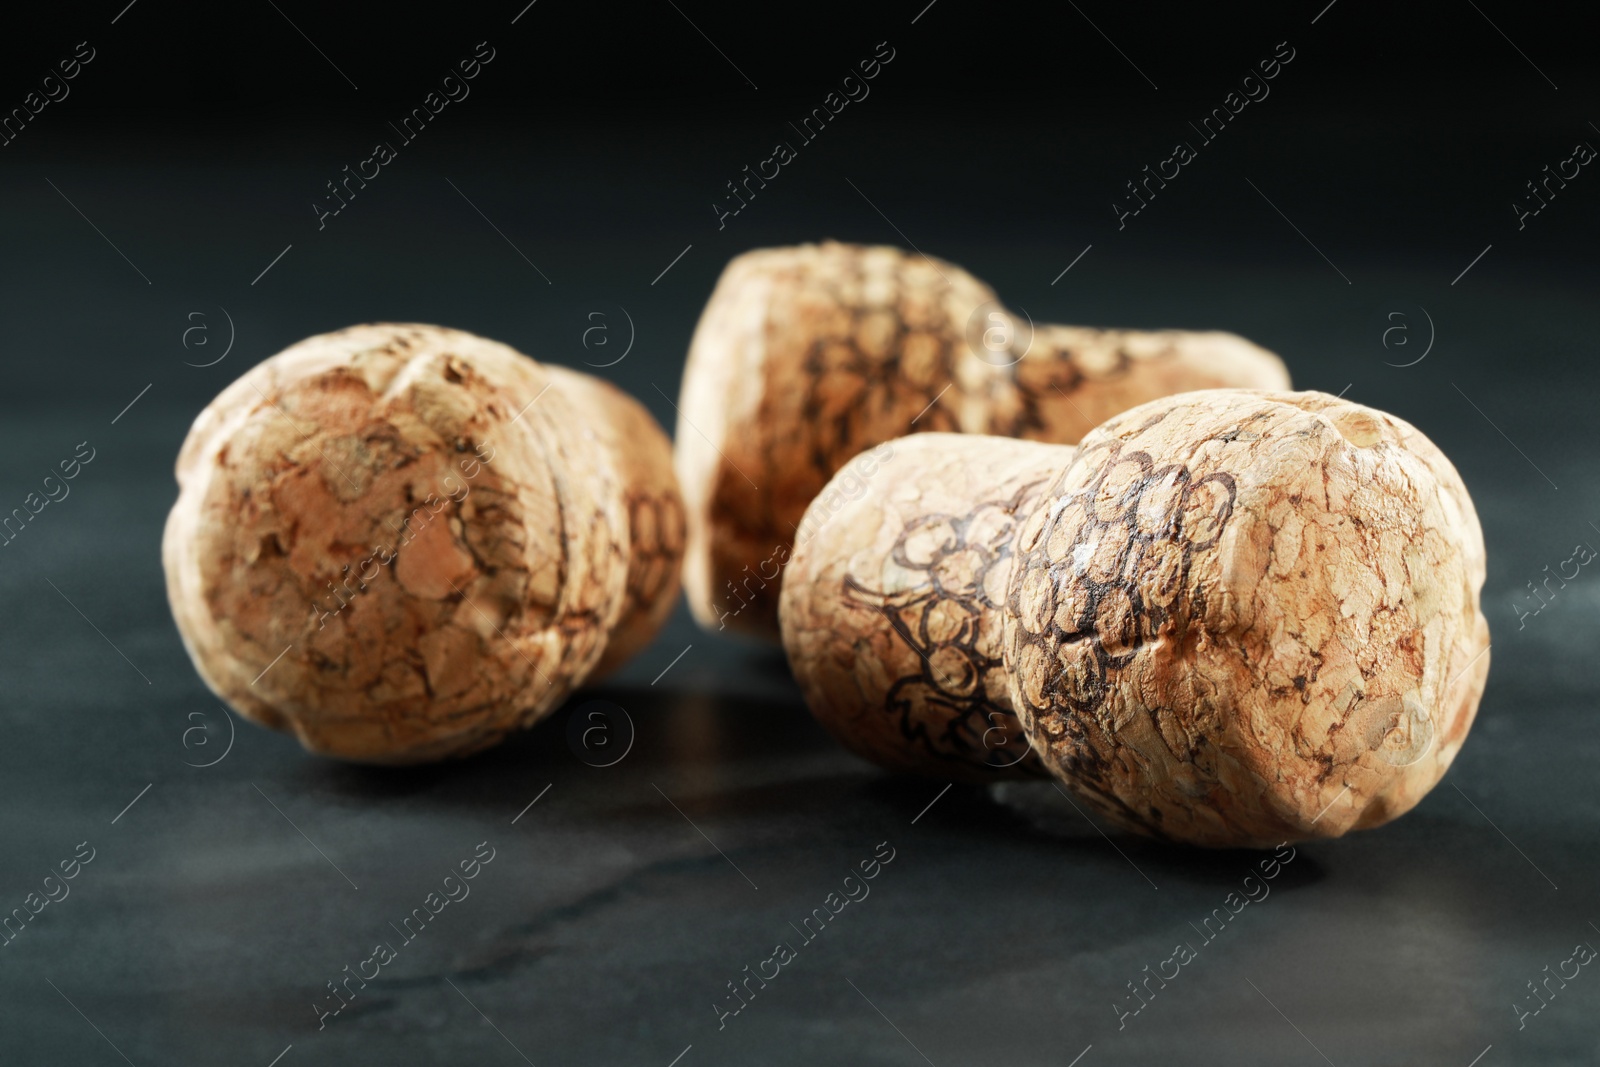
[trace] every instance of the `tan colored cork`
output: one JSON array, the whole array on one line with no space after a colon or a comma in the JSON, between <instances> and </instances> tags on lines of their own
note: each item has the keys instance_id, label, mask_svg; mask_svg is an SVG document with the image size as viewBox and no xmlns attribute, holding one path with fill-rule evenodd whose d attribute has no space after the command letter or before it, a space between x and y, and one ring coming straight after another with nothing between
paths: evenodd
<instances>
[{"instance_id":1,"label":"tan colored cork","mask_svg":"<svg viewBox=\"0 0 1600 1067\"><path fill-rule=\"evenodd\" d=\"M506 346L462 332L432 326L380 324L308 338L257 366L222 392L197 418L177 458L179 492L162 542L169 600L189 654L206 683L245 717L293 733L312 751L362 763L413 763L476 752L552 710L572 689L648 639L675 597L680 503L669 470L639 453L667 450L666 438L634 400L580 374L539 365Z\"/></svg>"},{"instance_id":2,"label":"tan colored cork","mask_svg":"<svg viewBox=\"0 0 1600 1067\"><path fill-rule=\"evenodd\" d=\"M1004 607L982 607L975 629L1001 627L1006 702L1045 768L1108 821L1133 832L1210 847L1267 846L1379 825L1409 810L1441 779L1468 732L1487 677L1489 634L1478 603L1486 567L1482 536L1470 498L1453 465L1420 432L1399 418L1324 394L1217 389L1152 401L1114 418L1085 436L1080 446L1017 455L1014 478L1050 478L1016 528ZM938 435L883 446L934 473L871 483L848 513L855 533L827 524L797 550L784 590L785 644L814 711L858 750L891 767L931 770L944 755L917 745L971 712L957 701L923 701L914 738L896 738L900 712L888 695L915 686L916 665L886 639L882 618L847 607L846 576L897 576L895 530L932 529L946 551L956 543L943 531L986 508L1008 482L994 440ZM931 592L922 614L940 616L942 593ZM840 633L824 636L830 612Z\"/></svg>"},{"instance_id":3,"label":"tan colored cork","mask_svg":"<svg viewBox=\"0 0 1600 1067\"><path fill-rule=\"evenodd\" d=\"M682 386L676 440L676 467L688 511L689 533L684 580L691 607L702 626L777 639L778 581L806 507L844 462L865 449L905 434L936 431L1000 434L1070 444L1104 418L1154 397L1184 390L1222 386L1287 388L1288 376L1276 356L1236 336L1220 333L1108 331L1029 324L1005 309L986 285L948 262L895 249L830 243L752 251L733 259L723 273L694 334Z\"/></svg>"}]
</instances>

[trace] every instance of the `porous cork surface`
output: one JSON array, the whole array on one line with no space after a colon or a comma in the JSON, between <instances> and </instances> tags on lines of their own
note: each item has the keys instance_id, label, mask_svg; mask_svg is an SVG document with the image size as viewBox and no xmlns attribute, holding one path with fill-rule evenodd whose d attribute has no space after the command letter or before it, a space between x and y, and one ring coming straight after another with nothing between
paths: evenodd
<instances>
[{"instance_id":1,"label":"porous cork surface","mask_svg":"<svg viewBox=\"0 0 1600 1067\"><path fill-rule=\"evenodd\" d=\"M631 514L635 501L678 499L662 464L628 463L617 447L667 449L665 438L633 400L581 376L541 366L504 345L433 325L362 325L304 340L254 368L227 388L198 416L177 458L179 497L168 519L162 548L170 603L189 654L205 682L240 713L262 724L291 731L312 751L363 762L410 763L475 752L546 713L596 669L615 633L635 648L665 610L649 592L671 599L676 583L659 575L672 543L659 537L636 559Z\"/></svg>"},{"instance_id":2,"label":"porous cork surface","mask_svg":"<svg viewBox=\"0 0 1600 1067\"><path fill-rule=\"evenodd\" d=\"M1418 430L1396 417L1324 394L1217 390L1151 401L1092 431L1020 532L1008 603L1006 649L1012 704L1047 767L1105 818L1136 832L1207 846L1265 846L1378 825L1410 809L1444 774L1470 728L1488 671L1488 628L1478 604L1486 569L1482 537L1473 504L1453 465Z\"/></svg>"},{"instance_id":3,"label":"porous cork surface","mask_svg":"<svg viewBox=\"0 0 1600 1067\"><path fill-rule=\"evenodd\" d=\"M793 558L784 573L780 606L784 647L813 715L845 746L887 768L961 780L986 781L1044 773L1011 709L1003 657L1004 615L1018 527L1072 457L1072 448L1001 438L935 433L901 438L865 452L849 463L809 508L799 529Z\"/></svg>"},{"instance_id":4,"label":"porous cork surface","mask_svg":"<svg viewBox=\"0 0 1600 1067\"><path fill-rule=\"evenodd\" d=\"M851 456L880 443L910 433L948 431L1001 434L1070 444L1108 415L1170 392L1219 386L1286 388L1289 378L1276 356L1240 338L1224 333L1104 331L1078 327L1027 326L1001 305L990 288L952 263L890 247L827 243L746 252L729 263L705 309L692 341L680 397L675 464L689 514L684 581L691 607L701 625L778 639L778 574L789 559L797 526L809 503Z\"/></svg>"}]
</instances>

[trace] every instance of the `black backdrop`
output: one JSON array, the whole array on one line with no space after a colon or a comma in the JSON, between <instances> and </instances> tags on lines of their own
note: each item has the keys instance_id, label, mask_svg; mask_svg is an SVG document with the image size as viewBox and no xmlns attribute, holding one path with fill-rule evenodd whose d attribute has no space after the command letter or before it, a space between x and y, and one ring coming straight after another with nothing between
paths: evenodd
<instances>
[{"instance_id":1,"label":"black backdrop","mask_svg":"<svg viewBox=\"0 0 1600 1067\"><path fill-rule=\"evenodd\" d=\"M216 6L116 2L4 15L0 109L25 108L0 145L1 509L17 505L82 441L95 452L71 491L0 549L1 909L21 905L46 871L87 839L96 859L0 953L6 1062L457 1062L805 1062L1069 1064L1153 1062L1590 1063L1600 1046L1595 979L1575 978L1535 1015L1528 983L1600 939L1592 710L1600 589L1588 571L1538 601L1528 589L1600 532L1593 474L1596 182L1585 166L1534 216L1526 185L1600 137L1593 44L1580 6L1480 3L992 6L966 0L784 8L686 3L316 7L284 0ZM588 767L566 743L567 710L497 751L461 764L394 773L341 767L302 755L293 741L228 719L189 668L165 607L158 550L175 452L194 413L243 369L304 336L365 320L438 321L607 377L640 398L667 424L694 319L725 260L749 247L830 238L909 245L964 265L1041 321L1233 329L1283 354L1297 382L1400 413L1434 438L1462 469L1486 528L1494 667L1478 725L1451 775L1414 813L1386 829L1304 848L1248 923L1120 1029L1116 1003L1256 862L1104 837L1050 794L956 788L919 816L939 786L884 776L833 747L806 715L779 657L693 628L684 615L596 698L625 707L638 734L621 763ZM499 850L476 891L322 1031L312 1008L333 978L483 839ZM882 839L899 850L877 893L722 1030L710 1004ZM390 130L483 41L494 57L410 144ZM883 42L894 56L811 144L790 130ZM1294 55L1209 145L1190 129L1280 47ZM714 205L782 139L799 151L738 215L720 221ZM1200 150L1143 210L1120 221L1114 205L1182 139ZM319 221L314 205L384 139L399 152L338 214ZM628 357L583 342L595 310L633 326ZM90 49L70 82L42 79Z\"/></svg>"}]
</instances>

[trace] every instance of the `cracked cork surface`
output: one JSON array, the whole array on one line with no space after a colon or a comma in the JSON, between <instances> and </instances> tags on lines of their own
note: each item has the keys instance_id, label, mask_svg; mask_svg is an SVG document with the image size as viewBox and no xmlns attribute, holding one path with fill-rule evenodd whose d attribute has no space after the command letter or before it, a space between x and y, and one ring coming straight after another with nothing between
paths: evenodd
<instances>
[{"instance_id":1,"label":"cracked cork surface","mask_svg":"<svg viewBox=\"0 0 1600 1067\"><path fill-rule=\"evenodd\" d=\"M1155 400L1093 430L1021 531L1009 600L1006 649L1013 706L1046 765L1102 815L1125 829L1210 847L1265 846L1379 825L1410 809L1442 777L1469 731L1488 671L1488 627L1478 605L1486 570L1482 535L1470 497L1453 466L1419 431L1396 417L1324 394L1218 390Z\"/></svg>"},{"instance_id":2,"label":"cracked cork surface","mask_svg":"<svg viewBox=\"0 0 1600 1067\"><path fill-rule=\"evenodd\" d=\"M308 339L263 362L227 388L198 416L177 458L178 495L162 541L169 601L190 656L206 683L241 714L264 725L291 731L312 751L356 762L411 763L476 752L552 710L576 685L647 641L675 598L680 501L666 465L641 454L668 452L666 438L636 401L581 374L540 365L504 345L432 325L364 325Z\"/></svg>"},{"instance_id":3,"label":"cracked cork surface","mask_svg":"<svg viewBox=\"0 0 1600 1067\"><path fill-rule=\"evenodd\" d=\"M936 433L901 438L854 459L834 483L861 487L836 505L830 486L799 528L796 551L784 575L781 606L784 646L813 715L845 746L885 767L972 782L1044 774L1011 707L1003 659L1003 621L1017 529L1072 456L1071 448L1002 438Z\"/></svg>"},{"instance_id":4,"label":"cracked cork surface","mask_svg":"<svg viewBox=\"0 0 1600 1067\"><path fill-rule=\"evenodd\" d=\"M689 514L684 581L692 611L703 626L778 639L779 580L807 506L851 457L875 445L909 433L959 431L1072 443L1105 418L1151 398L1190 389L1224 386L1286 388L1289 378L1276 356L1236 336L1220 333L1109 331L1053 325L1022 329L989 287L951 263L897 249L829 243L748 252L729 262L700 320L691 346L680 398L675 464Z\"/></svg>"}]
</instances>

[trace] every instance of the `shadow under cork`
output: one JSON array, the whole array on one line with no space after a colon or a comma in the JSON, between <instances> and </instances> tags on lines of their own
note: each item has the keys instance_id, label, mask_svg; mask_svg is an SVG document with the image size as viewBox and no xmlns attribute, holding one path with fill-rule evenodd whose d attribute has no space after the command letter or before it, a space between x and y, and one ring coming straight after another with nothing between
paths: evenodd
<instances>
[{"instance_id":1,"label":"shadow under cork","mask_svg":"<svg viewBox=\"0 0 1600 1067\"><path fill-rule=\"evenodd\" d=\"M1271 854L1274 850L1241 848L1221 849L1203 848L1139 835L1095 821L1084 804L1066 796L1055 782L1034 780L996 783L986 788L991 802L1028 826L1033 833L1043 838L1115 848L1131 861L1151 872L1159 870L1194 884L1230 884L1237 881L1240 873ZM1280 885L1285 888L1314 885L1326 875L1320 866L1300 852L1298 861L1284 868Z\"/></svg>"},{"instance_id":2,"label":"shadow under cork","mask_svg":"<svg viewBox=\"0 0 1600 1067\"><path fill-rule=\"evenodd\" d=\"M489 810L515 804L514 812L547 783L587 790L691 779L712 779L724 786L758 776L783 780L814 773L819 762L848 770L850 757L836 747L797 698L766 697L759 701L642 685L608 684L581 690L532 727L512 733L495 746L469 756L416 766L362 765L312 757L296 768L295 775L340 799L383 802L428 796L430 802Z\"/></svg>"}]
</instances>

